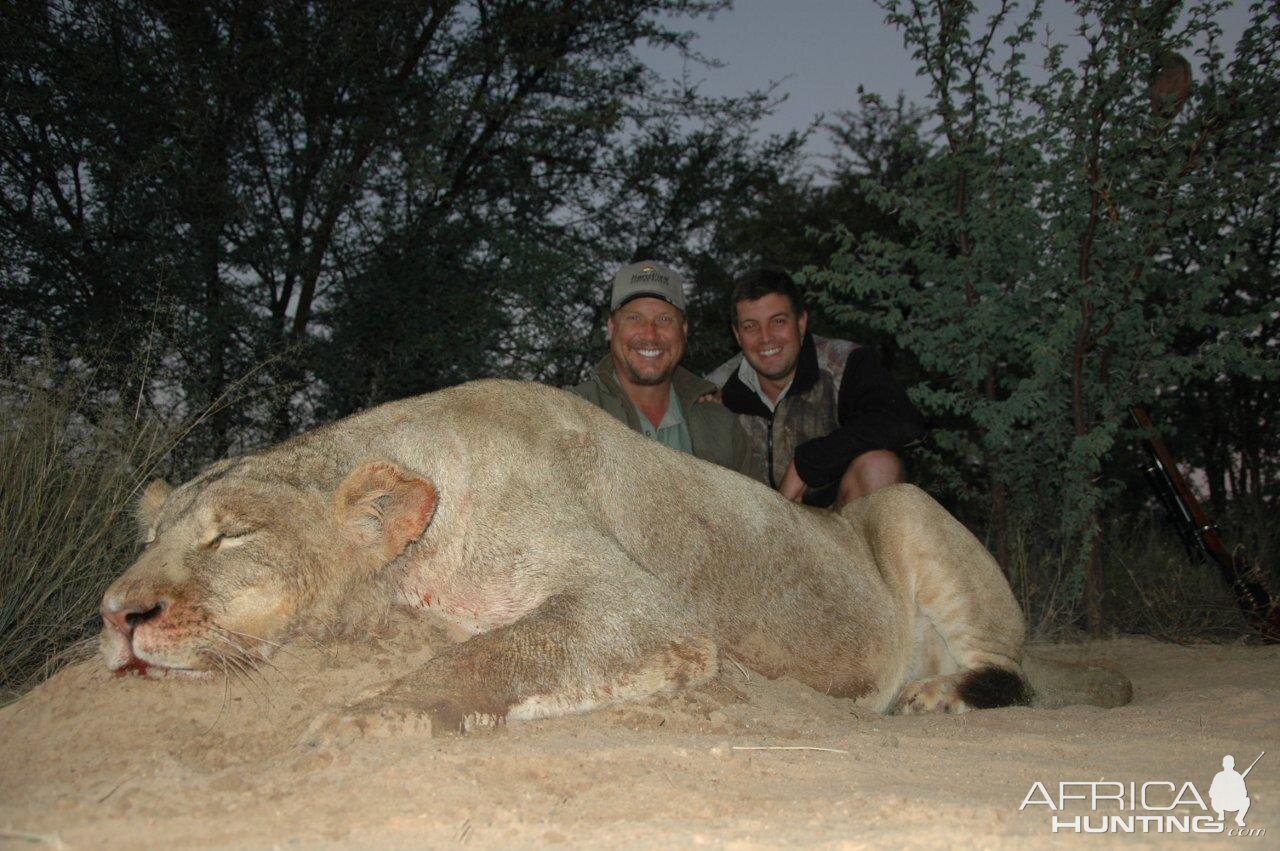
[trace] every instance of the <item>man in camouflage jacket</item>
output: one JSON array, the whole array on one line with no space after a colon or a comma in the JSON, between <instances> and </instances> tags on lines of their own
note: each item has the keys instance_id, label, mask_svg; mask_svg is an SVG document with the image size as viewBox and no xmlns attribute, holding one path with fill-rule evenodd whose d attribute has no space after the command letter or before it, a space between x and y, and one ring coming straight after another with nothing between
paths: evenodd
<instances>
[{"instance_id":1,"label":"man in camouflage jacket","mask_svg":"<svg viewBox=\"0 0 1280 851\"><path fill-rule=\"evenodd\" d=\"M748 437L753 475L769 483L789 499L812 505L839 506L883 486L904 480L901 450L922 439L926 431L921 415L882 365L874 350L846 341L821 338L808 332L808 314L797 288L785 273L758 269L738 278L731 301L734 333L743 351L711 374L708 379L721 388L721 400L737 417Z\"/></svg>"}]
</instances>

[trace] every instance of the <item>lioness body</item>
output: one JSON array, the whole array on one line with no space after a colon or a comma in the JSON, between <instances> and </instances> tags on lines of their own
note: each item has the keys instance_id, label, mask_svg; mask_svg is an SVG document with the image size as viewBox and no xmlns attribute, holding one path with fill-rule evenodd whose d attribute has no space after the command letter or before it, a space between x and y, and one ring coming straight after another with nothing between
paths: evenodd
<instances>
[{"instance_id":1,"label":"lioness body","mask_svg":"<svg viewBox=\"0 0 1280 851\"><path fill-rule=\"evenodd\" d=\"M1019 609L995 561L964 527L920 490L900 485L857 501L838 514L799 507L737 473L658 446L569 394L536 385L488 380L381 406L257 454L222 463L170 494L151 493L141 512L154 542L104 596L104 648L109 666L146 672L215 670L228 656L253 661L300 631L323 632L366 607L389 601L430 609L471 637L389 687L377 706L400 705L426 714L440 727L578 711L708 679L721 651L769 676L790 675L824 691L879 709L964 711L966 678L998 670L1018 678L1024 627Z\"/></svg>"}]
</instances>

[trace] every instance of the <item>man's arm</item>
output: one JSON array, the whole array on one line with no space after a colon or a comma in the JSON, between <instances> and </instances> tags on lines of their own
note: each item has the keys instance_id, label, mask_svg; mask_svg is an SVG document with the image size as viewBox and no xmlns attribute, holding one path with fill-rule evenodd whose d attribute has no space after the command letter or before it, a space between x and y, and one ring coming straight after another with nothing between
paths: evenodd
<instances>
[{"instance_id":1,"label":"man's arm","mask_svg":"<svg viewBox=\"0 0 1280 851\"><path fill-rule=\"evenodd\" d=\"M794 465L801 479L810 487L818 487L838 481L855 457L865 452L878 449L897 451L923 437L926 432L923 417L881 363L878 354L868 347L858 347L851 353L845 368L837 399L837 428L829 434L797 445L794 456Z\"/></svg>"},{"instance_id":2,"label":"man's arm","mask_svg":"<svg viewBox=\"0 0 1280 851\"><path fill-rule=\"evenodd\" d=\"M794 502L801 502L805 494L806 484L800 477L796 469L794 458L788 465L782 480L778 485L778 492L787 499Z\"/></svg>"},{"instance_id":3,"label":"man's arm","mask_svg":"<svg viewBox=\"0 0 1280 851\"><path fill-rule=\"evenodd\" d=\"M594 382L588 380L574 386L563 388L567 391L582 398L598 407L602 406L600 395L598 387Z\"/></svg>"},{"instance_id":4,"label":"man's arm","mask_svg":"<svg viewBox=\"0 0 1280 851\"><path fill-rule=\"evenodd\" d=\"M693 402L690 410L686 410L686 415L696 426L697 435L693 434L695 426L691 424L691 435L694 439L694 454L704 459L736 471L757 481L761 480L753 458L749 438L738 421L738 417L708 394Z\"/></svg>"}]
</instances>

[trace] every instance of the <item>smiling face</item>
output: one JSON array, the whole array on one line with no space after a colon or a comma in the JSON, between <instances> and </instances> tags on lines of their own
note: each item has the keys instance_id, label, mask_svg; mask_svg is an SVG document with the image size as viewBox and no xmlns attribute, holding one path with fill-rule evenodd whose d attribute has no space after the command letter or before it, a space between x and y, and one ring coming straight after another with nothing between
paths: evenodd
<instances>
[{"instance_id":1,"label":"smiling face","mask_svg":"<svg viewBox=\"0 0 1280 851\"><path fill-rule=\"evenodd\" d=\"M608 319L608 329L611 354L615 372L622 381L641 386L657 386L669 381L684 354L687 335L687 322L682 312L667 302L653 297L643 296L634 299L621 306Z\"/></svg>"},{"instance_id":2,"label":"smiling face","mask_svg":"<svg viewBox=\"0 0 1280 851\"><path fill-rule=\"evenodd\" d=\"M785 385L794 376L803 339L807 330L808 312L797 315L790 299L782 293L770 293L758 299L738 301L735 306L736 316L733 331L747 361L763 380Z\"/></svg>"}]
</instances>

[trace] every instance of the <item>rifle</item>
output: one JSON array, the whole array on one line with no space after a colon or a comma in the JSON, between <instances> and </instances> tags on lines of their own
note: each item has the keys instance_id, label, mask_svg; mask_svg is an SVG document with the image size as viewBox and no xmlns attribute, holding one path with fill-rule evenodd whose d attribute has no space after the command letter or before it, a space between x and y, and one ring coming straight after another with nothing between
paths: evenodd
<instances>
[{"instance_id":1,"label":"rifle","mask_svg":"<svg viewBox=\"0 0 1280 851\"><path fill-rule=\"evenodd\" d=\"M1232 590L1238 606L1252 626L1266 642L1280 642L1280 605L1269 593L1256 566L1249 568L1242 553L1231 554L1224 545L1215 526L1177 468L1171 453L1162 440L1155 435L1151 420L1144 409L1135 406L1130 409L1134 422L1144 433L1142 438L1151 462L1143 471L1148 483L1173 520L1188 551L1200 550L1211 561L1217 565L1224 580Z\"/></svg>"}]
</instances>

